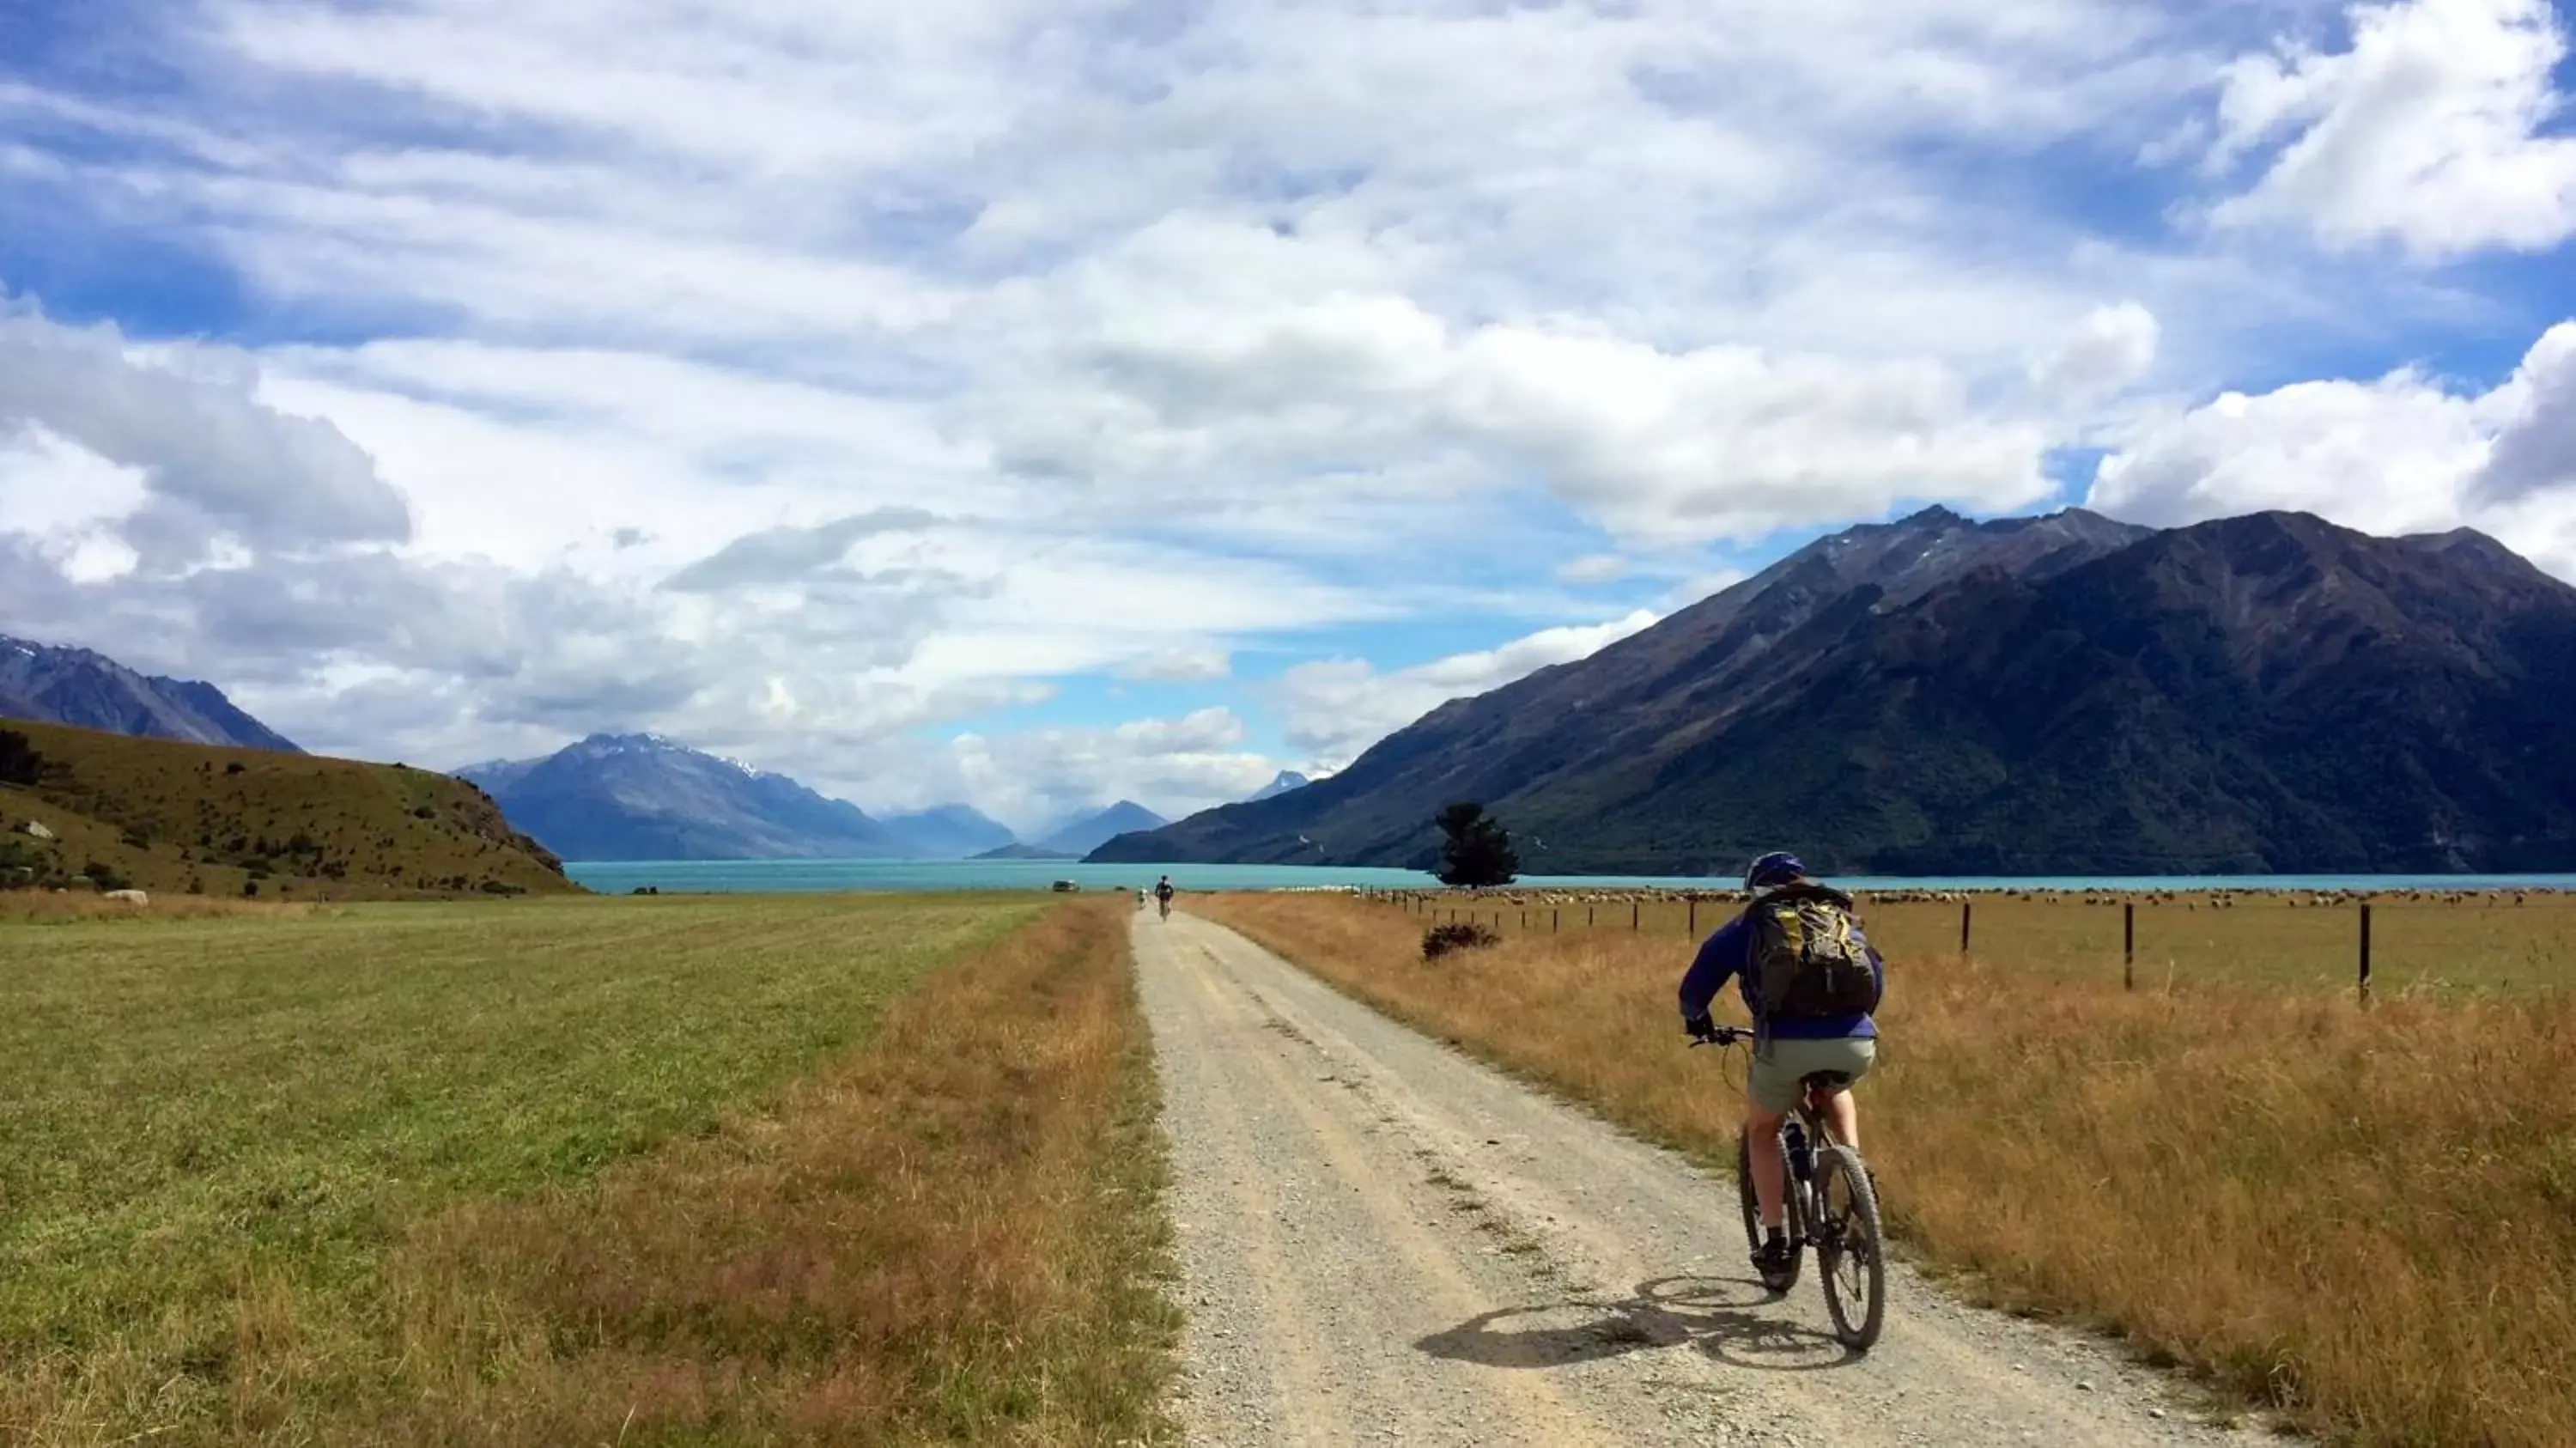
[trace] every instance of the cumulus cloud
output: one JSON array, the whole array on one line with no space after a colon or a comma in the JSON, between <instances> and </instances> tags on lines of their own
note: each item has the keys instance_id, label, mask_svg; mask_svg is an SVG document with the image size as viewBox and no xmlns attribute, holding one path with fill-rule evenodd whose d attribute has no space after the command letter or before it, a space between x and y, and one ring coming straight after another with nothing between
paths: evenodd
<instances>
[{"instance_id":1,"label":"cumulus cloud","mask_svg":"<svg viewBox=\"0 0 2576 1448\"><path fill-rule=\"evenodd\" d=\"M2077 403L2091 402L2128 386L2145 375L2154 362L2160 330L2154 315L2136 302L2126 302L2091 310L2064 344L2033 367L2032 380L2043 395L2053 400Z\"/></svg>"},{"instance_id":2,"label":"cumulus cloud","mask_svg":"<svg viewBox=\"0 0 2576 1448\"><path fill-rule=\"evenodd\" d=\"M261 548L403 540L411 529L406 500L379 476L370 458L327 421L283 413L257 400L258 368L253 358L233 349L182 345L136 350L113 326L65 327L25 304L0 302L0 436L41 434L134 473L145 497L115 528L149 567L177 568L200 560L224 536Z\"/></svg>"},{"instance_id":3,"label":"cumulus cloud","mask_svg":"<svg viewBox=\"0 0 2576 1448\"><path fill-rule=\"evenodd\" d=\"M1363 660L1340 658L1291 666L1269 689L1282 716L1287 742L1326 772L1340 769L1374 743L1448 701L1488 692L1549 666L1581 659L1656 622L1659 615L1641 610L1602 624L1562 626L1539 631L1491 649L1459 653L1414 666L1382 673Z\"/></svg>"},{"instance_id":4,"label":"cumulus cloud","mask_svg":"<svg viewBox=\"0 0 2576 1448\"><path fill-rule=\"evenodd\" d=\"M1402 294L1351 290L1343 277L1304 275L1312 256L1257 227L1190 223L1186 240L1151 234L1096 267L1069 315L1040 322L1056 339L1050 383L1016 389L995 422L1005 461L1032 476L1061 479L1169 479L1175 490L1221 468L1281 489L1371 455L1385 484L1434 496L1531 477L1584 516L1621 535L1660 543L1750 537L1808 517L1882 512L1898 498L1940 498L2003 511L2044 497L2042 430L1974 407L1965 376L1935 358L1858 359L1721 344L1671 349L1590 326L1552 323L1455 325ZM1257 276L1275 281L1247 296L1244 282Z\"/></svg>"},{"instance_id":5,"label":"cumulus cloud","mask_svg":"<svg viewBox=\"0 0 2576 1448\"><path fill-rule=\"evenodd\" d=\"M2468 488L2468 501L2482 507L2504 506L2576 487L2576 324L2561 324L2542 336L2487 409L2497 420L2493 447Z\"/></svg>"},{"instance_id":6,"label":"cumulus cloud","mask_svg":"<svg viewBox=\"0 0 2576 1448\"><path fill-rule=\"evenodd\" d=\"M2272 54L2243 56L2227 68L2220 94L2212 164L2223 168L2249 152L2269 152L2253 188L2218 205L2211 216L2221 226L2291 223L2307 227L2332 248L2388 240L2421 257L2440 258L2489 247L2537 252L2576 234L2576 139L2554 126L2566 106L2551 78L2568 51L2565 31L2549 0L2398 0L2349 7L2350 47L2333 53L2286 42Z\"/></svg>"},{"instance_id":7,"label":"cumulus cloud","mask_svg":"<svg viewBox=\"0 0 2576 1448\"><path fill-rule=\"evenodd\" d=\"M2566 401L2576 392L2576 321L2555 326L2535 342L2513 375L2486 392L2456 390L2412 368L2369 381L2331 380L2290 384L2263 394L2224 393L2209 402L2148 423L2100 464L2086 504L2114 515L2156 525L2173 525L2262 509L2304 510L2384 535L2476 526L2564 575L2576 575L2576 433L2567 423Z\"/></svg>"},{"instance_id":8,"label":"cumulus cloud","mask_svg":"<svg viewBox=\"0 0 2576 1448\"><path fill-rule=\"evenodd\" d=\"M944 762L923 764L939 782L926 786L929 794L950 786L1017 830L1032 831L1120 798L1132 799L1172 818L1245 797L1270 781L1281 766L1263 754L1244 748L1248 728L1230 708L1212 707L1175 718L1148 718L1105 727L1036 729L1009 734L964 734L951 741Z\"/></svg>"}]
</instances>

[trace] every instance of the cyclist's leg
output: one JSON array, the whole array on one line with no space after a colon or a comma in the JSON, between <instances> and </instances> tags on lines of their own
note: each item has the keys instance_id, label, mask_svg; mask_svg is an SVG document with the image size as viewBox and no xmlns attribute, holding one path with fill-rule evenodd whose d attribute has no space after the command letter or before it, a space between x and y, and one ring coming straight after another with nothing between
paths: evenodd
<instances>
[{"instance_id":1,"label":"cyclist's leg","mask_svg":"<svg viewBox=\"0 0 2576 1448\"><path fill-rule=\"evenodd\" d=\"M1827 1103L1828 1123L1837 1141L1856 1152L1861 1148L1856 1101L1849 1088L1834 1093ZM1828 1069L1841 1071L1855 1084L1869 1073L1875 1064L1875 1038L1859 1037L1836 1043L1838 1059Z\"/></svg>"},{"instance_id":2,"label":"cyclist's leg","mask_svg":"<svg viewBox=\"0 0 2576 1448\"><path fill-rule=\"evenodd\" d=\"M1778 1110L1768 1110L1748 1098L1745 1116L1748 1152L1761 1223L1767 1234L1785 1230L1786 1165L1780 1147L1779 1135L1784 1113Z\"/></svg>"},{"instance_id":3,"label":"cyclist's leg","mask_svg":"<svg viewBox=\"0 0 2576 1448\"><path fill-rule=\"evenodd\" d=\"M1841 1144L1856 1151L1860 1149L1858 1122L1855 1100L1848 1089L1836 1092L1827 1100L1825 1115L1834 1139Z\"/></svg>"},{"instance_id":4,"label":"cyclist's leg","mask_svg":"<svg viewBox=\"0 0 2576 1448\"><path fill-rule=\"evenodd\" d=\"M1779 1142L1781 1123L1798 1099L1800 1080L1779 1058L1781 1042L1767 1041L1755 1049L1746 1074L1746 1123L1750 1163L1763 1226L1772 1229L1785 1227L1786 1169Z\"/></svg>"}]
</instances>

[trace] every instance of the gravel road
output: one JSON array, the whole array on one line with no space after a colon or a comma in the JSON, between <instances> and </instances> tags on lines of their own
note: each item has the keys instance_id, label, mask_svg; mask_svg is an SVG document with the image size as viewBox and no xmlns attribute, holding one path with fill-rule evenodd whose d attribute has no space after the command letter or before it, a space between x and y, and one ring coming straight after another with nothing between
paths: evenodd
<instances>
[{"instance_id":1,"label":"gravel road","mask_svg":"<svg viewBox=\"0 0 2576 1448\"><path fill-rule=\"evenodd\" d=\"M1179 912L1167 924L1141 912L1134 931L1141 990L1162 1065L1187 1324L1179 1415L1192 1442L1208 1448L1279 1444L1467 1444L2144 1445L2279 1442L2267 1434L2202 1422L2174 1385L2081 1335L1955 1305L1904 1271L1892 1274L1888 1329L1873 1353L1851 1358L1834 1342L1812 1269L1786 1299L1771 1302L1743 1260L1734 1186L1366 1009L1230 931ZM1674 1070L1708 1067L1678 1047Z\"/></svg>"}]
</instances>

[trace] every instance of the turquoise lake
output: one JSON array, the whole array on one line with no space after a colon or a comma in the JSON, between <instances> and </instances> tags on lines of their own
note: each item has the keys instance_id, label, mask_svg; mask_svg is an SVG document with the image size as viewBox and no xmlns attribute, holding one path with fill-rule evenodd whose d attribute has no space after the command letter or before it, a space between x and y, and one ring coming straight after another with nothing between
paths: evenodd
<instances>
[{"instance_id":1,"label":"turquoise lake","mask_svg":"<svg viewBox=\"0 0 2576 1448\"><path fill-rule=\"evenodd\" d=\"M1143 887L1167 872L1183 890L1232 890L1370 888L1439 888L1432 875L1405 870L1356 867L1233 865L1100 865L1039 861L875 861L763 860L733 861L567 863L567 874L595 892L621 894L649 885L667 893L732 893L985 890L1048 890L1056 880L1072 880L1086 890ZM2061 890L2244 889L2342 890L2469 889L2576 890L2576 874L2546 875L2306 875L2173 877L1974 877L1842 878L1834 883L1860 889L2057 889ZM1710 877L1612 876L1525 876L1519 887L1732 889L1736 881Z\"/></svg>"}]
</instances>

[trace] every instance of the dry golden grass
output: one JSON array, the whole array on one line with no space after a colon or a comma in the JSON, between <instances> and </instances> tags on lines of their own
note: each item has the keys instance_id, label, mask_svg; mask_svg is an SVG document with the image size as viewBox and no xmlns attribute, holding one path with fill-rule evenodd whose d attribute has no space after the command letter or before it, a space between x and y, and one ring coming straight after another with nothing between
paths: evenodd
<instances>
[{"instance_id":1,"label":"dry golden grass","mask_svg":"<svg viewBox=\"0 0 2576 1448\"><path fill-rule=\"evenodd\" d=\"M0 1081L29 1111L0 1117L0 1443L1101 1443L1154 1439L1171 1332L1151 1065L1116 905L983 897L732 899L335 907L312 921L0 928L0 989L22 1034Z\"/></svg>"},{"instance_id":2,"label":"dry golden grass","mask_svg":"<svg viewBox=\"0 0 2576 1448\"><path fill-rule=\"evenodd\" d=\"M393 1266L410 1378L422 1397L391 1429L403 1442L477 1444L782 1442L1112 1444L1154 1434L1172 1319L1154 1284L1164 1262L1149 1050L1132 1002L1122 909L1092 902L1061 909L895 1006L878 1046L791 1093L780 1107L584 1188L524 1202L474 1204L420 1225Z\"/></svg>"},{"instance_id":3,"label":"dry golden grass","mask_svg":"<svg viewBox=\"0 0 2576 1448\"><path fill-rule=\"evenodd\" d=\"M1954 954L1895 954L1881 1068L1863 1088L1865 1139L1897 1228L1933 1264L1969 1270L1982 1291L2007 1304L2066 1314L2122 1331L2150 1357L2182 1363L2336 1441L2368 1445L2553 1445L2576 1442L2576 1091L2576 1002L2559 993L2388 993L2366 1012L2344 995L2177 976L2124 992L2116 979ZM1418 959L1419 920L1388 906L1309 897L1231 896L1197 905L1374 1004L1716 1164L1731 1156L1741 1059L1683 1051L1673 999L1686 943L1617 933L1522 937L1429 966Z\"/></svg>"},{"instance_id":4,"label":"dry golden grass","mask_svg":"<svg viewBox=\"0 0 2576 1448\"><path fill-rule=\"evenodd\" d=\"M1980 892L1972 903L1972 951L2025 968L2117 982L2123 970L2123 898L2135 903L2137 977L2142 982L2239 980L2349 988L2357 977L2359 906L2346 900L2320 906L2302 894L2172 897L2098 895L2091 904L2081 892L2041 896ZM2484 891L2459 898L2385 896L2373 902L2374 989L2576 987L2576 894ZM1507 935L1633 934L1673 950L1714 928L1734 908L1722 899L1703 900L1697 908L1669 899L1630 900L1617 891L1590 898L1522 890L1439 902L1431 910L1475 918ZM1898 957L1957 952L1962 908L1958 902L1874 902L1867 906L1873 939Z\"/></svg>"}]
</instances>

